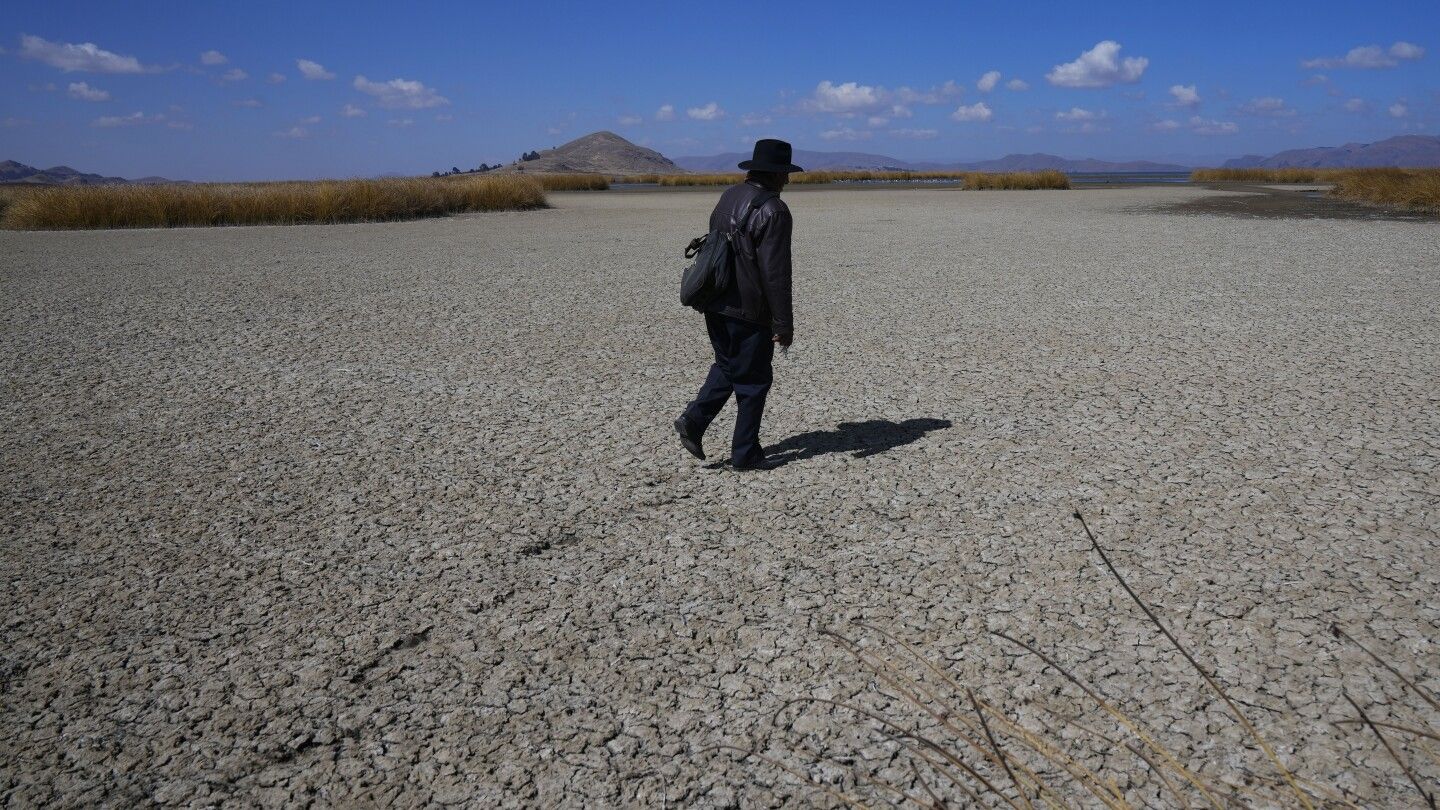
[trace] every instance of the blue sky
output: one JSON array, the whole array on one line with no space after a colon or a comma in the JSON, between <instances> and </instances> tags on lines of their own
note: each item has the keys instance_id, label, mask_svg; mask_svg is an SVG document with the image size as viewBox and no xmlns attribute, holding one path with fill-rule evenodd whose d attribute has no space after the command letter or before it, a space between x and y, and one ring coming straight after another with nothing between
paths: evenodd
<instances>
[{"instance_id":1,"label":"blue sky","mask_svg":"<svg viewBox=\"0 0 1440 810\"><path fill-rule=\"evenodd\" d=\"M673 156L744 150L756 137L780 137L808 149L876 152L911 159L971 160L1039 150L1069 157L1134 158L1206 162L1246 154L1440 131L1440 2L1424 2L986 3L677 3L612 0L606 3L94 2L10 0L0 31L0 157L43 167L59 164L109 174L215 180L368 176L497 163L604 128Z\"/></svg>"}]
</instances>

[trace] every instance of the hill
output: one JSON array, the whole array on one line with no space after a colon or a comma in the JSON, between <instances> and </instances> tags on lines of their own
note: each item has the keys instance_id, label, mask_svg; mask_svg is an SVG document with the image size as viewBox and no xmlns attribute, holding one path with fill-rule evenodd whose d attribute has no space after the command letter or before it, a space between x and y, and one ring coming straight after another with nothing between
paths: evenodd
<instances>
[{"instance_id":1,"label":"hill","mask_svg":"<svg viewBox=\"0 0 1440 810\"><path fill-rule=\"evenodd\" d=\"M517 161L497 171L503 172L546 173L599 173L608 174L681 173L685 171L658 152L635 144L612 132L600 131L582 137L555 148L538 152L534 159Z\"/></svg>"},{"instance_id":2,"label":"hill","mask_svg":"<svg viewBox=\"0 0 1440 810\"><path fill-rule=\"evenodd\" d=\"M1285 168L1289 167L1324 168L1397 167L1440 167L1440 136L1405 135L1371 143L1350 143L1335 147L1320 147L1282 151L1272 156L1249 155L1224 162L1221 168Z\"/></svg>"},{"instance_id":3,"label":"hill","mask_svg":"<svg viewBox=\"0 0 1440 810\"><path fill-rule=\"evenodd\" d=\"M43 170L11 160L0 162L0 183L7 184L50 185L96 185L119 184L161 184L179 182L160 177L149 177L133 180L120 177L110 177L89 173L84 173L67 166L58 166Z\"/></svg>"},{"instance_id":4,"label":"hill","mask_svg":"<svg viewBox=\"0 0 1440 810\"><path fill-rule=\"evenodd\" d=\"M999 159L974 162L909 161L878 154L850 152L825 152L794 150L794 162L808 170L855 169L976 171L1002 172L1054 169L1066 172L1172 172L1188 170L1186 166L1139 161L1114 162L1091 159L1070 159L1044 153L1024 154L1011 154ZM675 163L689 170L706 172L736 171L736 163L749 157L749 153L726 153L712 156L689 156L676 158Z\"/></svg>"}]
</instances>

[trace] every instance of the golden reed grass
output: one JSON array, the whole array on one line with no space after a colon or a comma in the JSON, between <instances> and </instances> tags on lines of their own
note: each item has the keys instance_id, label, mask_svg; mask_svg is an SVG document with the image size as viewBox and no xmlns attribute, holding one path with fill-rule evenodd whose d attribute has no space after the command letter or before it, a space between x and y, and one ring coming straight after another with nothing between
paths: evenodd
<instances>
[{"instance_id":1,"label":"golden reed grass","mask_svg":"<svg viewBox=\"0 0 1440 810\"><path fill-rule=\"evenodd\" d=\"M543 184L529 177L494 176L462 179L432 178L262 183L253 184L121 185L40 188L15 195L0 217L0 227L12 229L69 229L325 223L402 220L466 212L538 208L547 204Z\"/></svg>"},{"instance_id":2,"label":"golden reed grass","mask_svg":"<svg viewBox=\"0 0 1440 810\"><path fill-rule=\"evenodd\" d=\"M607 190L610 185L609 178L604 175L592 174L572 173L570 174L535 174L530 176L538 180L547 191L592 190Z\"/></svg>"},{"instance_id":3,"label":"golden reed grass","mask_svg":"<svg viewBox=\"0 0 1440 810\"><path fill-rule=\"evenodd\" d=\"M876 170L830 171L821 170L790 175L790 184L807 185L850 182L903 182L958 181L967 189L1070 189L1068 176L1058 171L1011 172L1001 173L954 171L882 171ZM636 183L653 183L663 186L713 186L730 185L743 181L743 173L697 173L666 175L634 175L615 178L617 182Z\"/></svg>"},{"instance_id":4,"label":"golden reed grass","mask_svg":"<svg viewBox=\"0 0 1440 810\"><path fill-rule=\"evenodd\" d=\"M1327 183L1334 184L1330 194L1341 198L1361 202L1435 212L1440 212L1440 169L1370 168L1292 168L1274 169L1253 168L1239 169L1196 169L1191 174L1191 182Z\"/></svg>"}]
</instances>

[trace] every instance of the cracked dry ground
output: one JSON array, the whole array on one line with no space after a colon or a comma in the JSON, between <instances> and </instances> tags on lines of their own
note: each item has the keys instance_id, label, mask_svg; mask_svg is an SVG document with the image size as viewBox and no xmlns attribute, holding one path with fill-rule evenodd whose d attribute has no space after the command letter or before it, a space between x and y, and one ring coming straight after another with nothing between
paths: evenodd
<instances>
[{"instance_id":1,"label":"cracked dry ground","mask_svg":"<svg viewBox=\"0 0 1440 810\"><path fill-rule=\"evenodd\" d=\"M888 799L865 775L913 788L907 755L852 713L786 704L799 695L853 700L915 728L929 723L820 631L831 626L876 646L860 619L916 645L1009 714L1030 723L1041 705L1081 712L1080 693L987 630L1031 640L1143 721L1188 762L1221 780L1262 780L1275 773L1099 565L1069 512L1082 508L1121 568L1303 776L1379 806L1414 803L1408 782L1369 735L1328 725L1349 714L1342 687L1376 717L1413 721L1414 697L1325 630L1337 621L1433 691L1438 687L1439 240L1434 223L1249 219L1162 213L1162 205L1214 192L1192 189L973 193L921 190L793 191L799 336L771 397L764 436L794 459L778 470L743 476L704 466L679 450L669 424L704 376L708 350L699 318L675 302L680 249L705 221L714 193L555 194L555 209L391 224L79 233L3 233L3 498L0 795L8 805L152 804L813 805L833 800L775 764L717 746L737 746L876 802ZM1102 747L1076 754L1107 768L1136 803L1168 798L1141 768ZM713 454L727 443L729 409L707 441Z\"/></svg>"}]
</instances>

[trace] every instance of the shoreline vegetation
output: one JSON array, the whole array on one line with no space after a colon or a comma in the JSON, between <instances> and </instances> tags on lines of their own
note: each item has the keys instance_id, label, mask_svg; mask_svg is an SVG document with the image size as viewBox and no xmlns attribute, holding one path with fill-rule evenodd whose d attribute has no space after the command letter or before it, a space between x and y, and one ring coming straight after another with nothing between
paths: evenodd
<instances>
[{"instance_id":1,"label":"shoreline vegetation","mask_svg":"<svg viewBox=\"0 0 1440 810\"><path fill-rule=\"evenodd\" d=\"M531 177L498 176L453 180L423 178L218 184L154 185L102 185L77 187L7 188L0 191L0 228L21 230L97 229L367 222L406 220L468 212L534 209L547 206L545 185Z\"/></svg>"},{"instance_id":2,"label":"shoreline vegetation","mask_svg":"<svg viewBox=\"0 0 1440 810\"><path fill-rule=\"evenodd\" d=\"M1440 168L1369 168L1347 169L1321 168L1283 168L1277 169L1246 168L1242 169L1195 169L1189 178L1195 183L1322 183L1334 185L1329 193L1337 198L1374 205L1440 213Z\"/></svg>"},{"instance_id":3,"label":"shoreline vegetation","mask_svg":"<svg viewBox=\"0 0 1440 810\"><path fill-rule=\"evenodd\" d=\"M142 185L50 186L0 186L0 228L15 230L47 230L366 222L406 220L471 212L533 209L547 207L547 191L608 190L612 184L651 184L661 187L730 185L743 179L742 173L648 174L625 175L538 173L427 178ZM1440 169L1365 168L1361 169L1286 168L1282 169L1196 169L1189 174L1191 183L1332 183L1331 196L1373 205L1440 213ZM1064 172L822 171L793 174L792 184L942 182L958 183L961 189L1071 189L1070 179Z\"/></svg>"}]
</instances>

